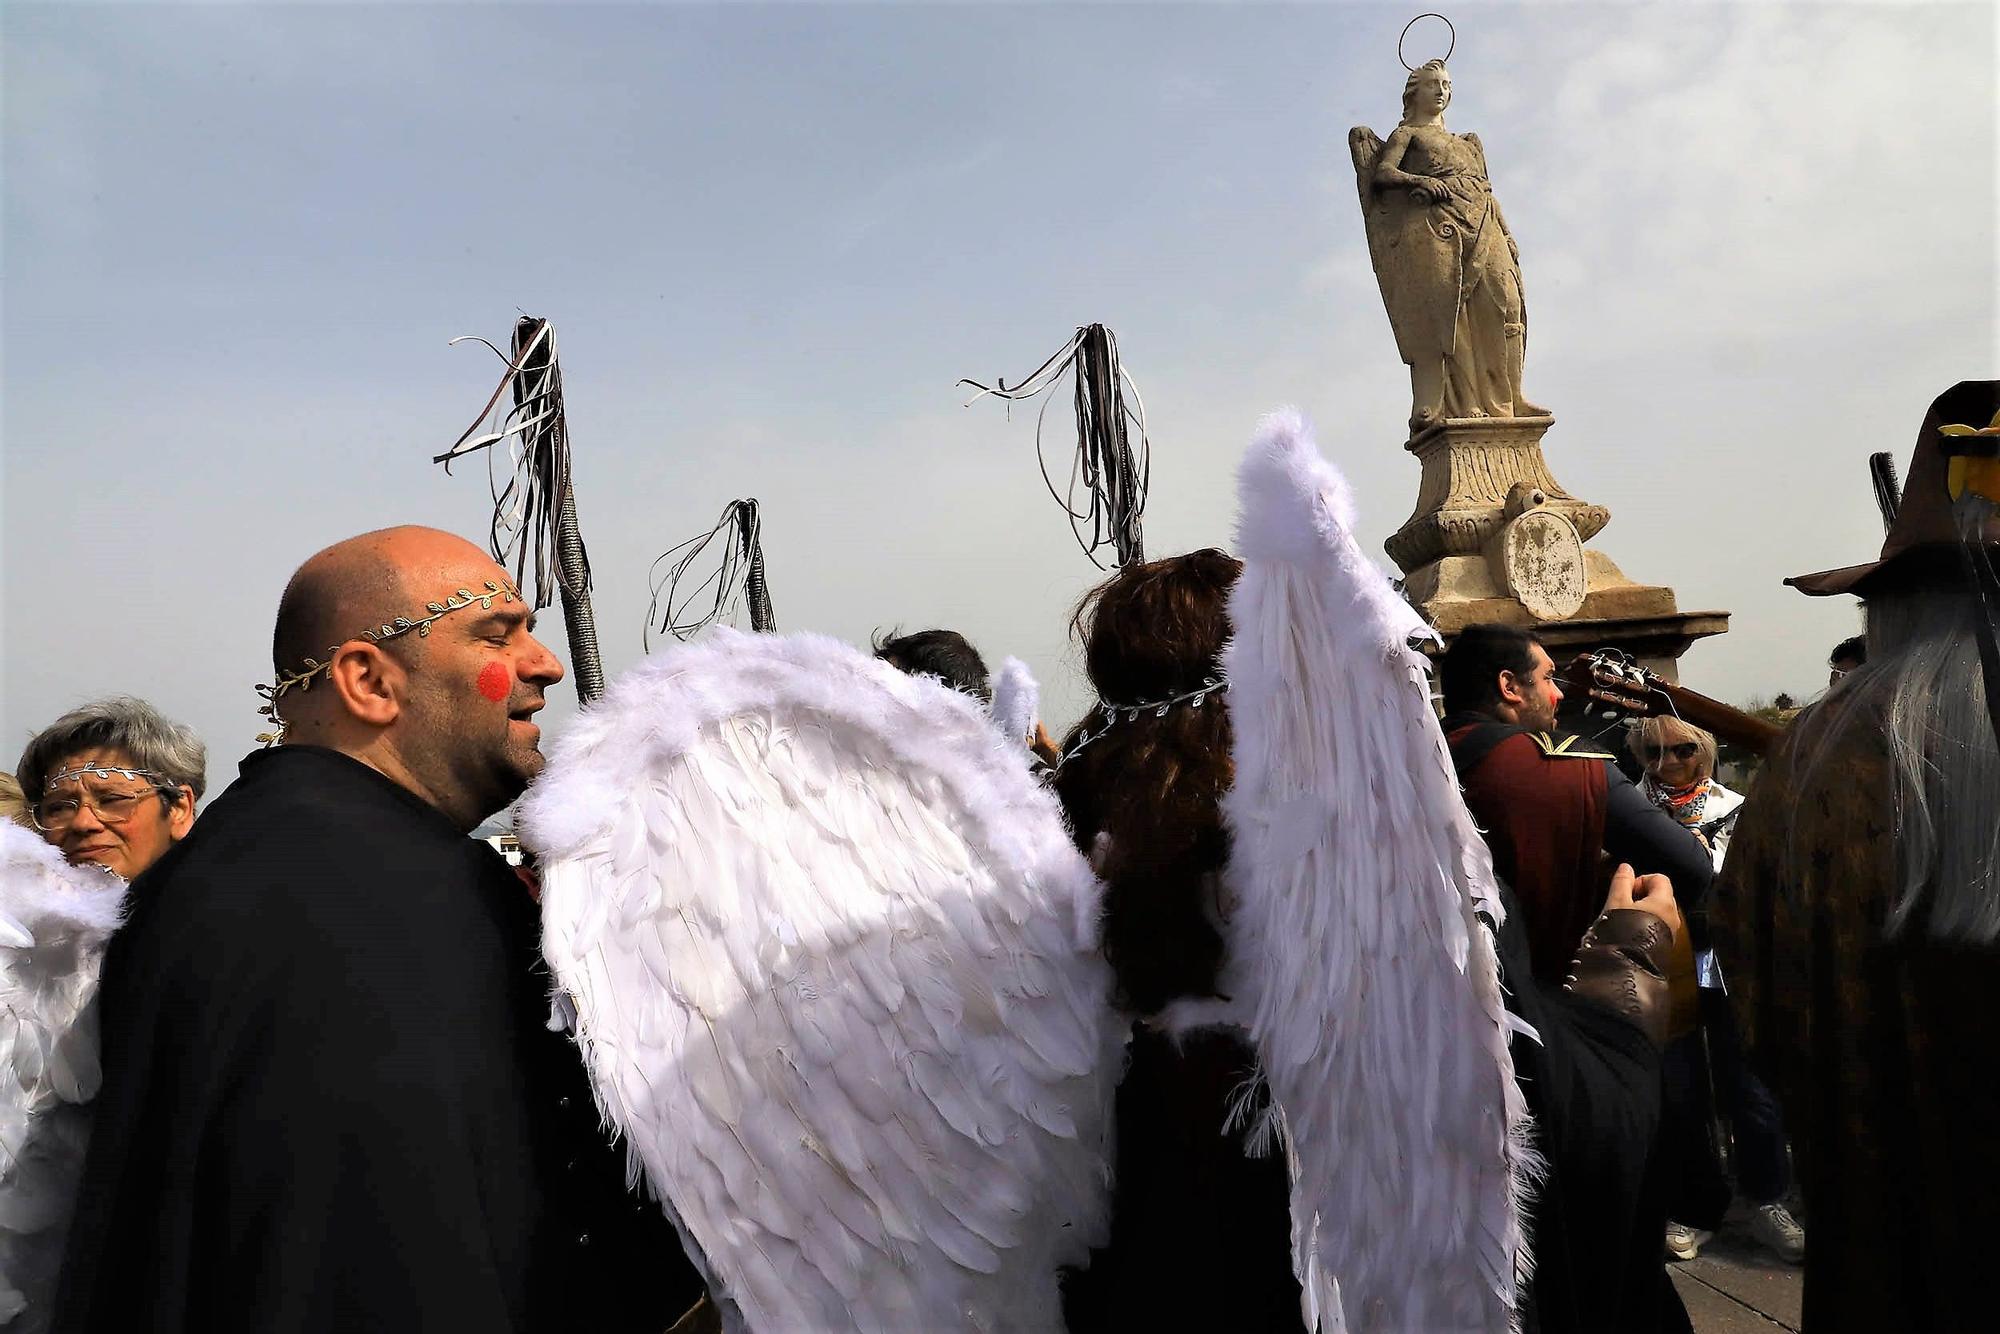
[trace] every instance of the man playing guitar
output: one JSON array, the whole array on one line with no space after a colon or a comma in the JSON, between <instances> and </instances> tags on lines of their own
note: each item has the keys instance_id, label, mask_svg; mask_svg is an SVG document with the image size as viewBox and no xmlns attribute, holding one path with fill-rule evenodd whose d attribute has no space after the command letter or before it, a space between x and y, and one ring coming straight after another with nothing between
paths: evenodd
<instances>
[{"instance_id":1,"label":"man playing guitar","mask_svg":"<svg viewBox=\"0 0 2000 1334\"><path fill-rule=\"evenodd\" d=\"M1556 708L1563 698L1553 663L1543 646L1523 629L1497 625L1474 625L1461 630L1439 664L1445 709L1444 728L1469 808L1488 839L1499 875L1511 884L1527 915L1533 969L1542 980L1559 984L1604 899L1608 873L1605 861L1629 863L1639 874L1665 873L1685 914L1697 909L1713 877L1713 864L1699 840L1640 794L1617 767L1614 755L1579 737L1556 734ZM1680 939L1675 953L1688 953L1686 939ZM1691 1002L1692 966L1687 978Z\"/></svg>"}]
</instances>

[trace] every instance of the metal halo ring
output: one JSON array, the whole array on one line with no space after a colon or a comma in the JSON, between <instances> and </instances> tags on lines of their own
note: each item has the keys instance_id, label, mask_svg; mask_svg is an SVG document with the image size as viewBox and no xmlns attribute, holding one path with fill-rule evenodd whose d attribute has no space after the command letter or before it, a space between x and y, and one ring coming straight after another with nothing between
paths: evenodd
<instances>
[{"instance_id":1,"label":"metal halo ring","mask_svg":"<svg viewBox=\"0 0 2000 1334\"><path fill-rule=\"evenodd\" d=\"M1455 27L1447 17L1439 13L1427 12L1417 16L1408 22L1399 37L1398 48L1398 58L1407 72L1414 73L1418 67L1409 66L1403 55L1404 44L1410 29L1424 17L1435 17L1446 23L1451 38L1446 53L1440 63L1447 62L1455 49Z\"/></svg>"}]
</instances>

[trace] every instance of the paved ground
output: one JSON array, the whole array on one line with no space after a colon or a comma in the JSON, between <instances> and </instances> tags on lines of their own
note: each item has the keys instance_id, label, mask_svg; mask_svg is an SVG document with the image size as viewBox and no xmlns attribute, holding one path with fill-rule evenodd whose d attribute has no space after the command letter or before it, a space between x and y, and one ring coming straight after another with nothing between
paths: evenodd
<instances>
[{"instance_id":1,"label":"paved ground","mask_svg":"<svg viewBox=\"0 0 2000 1334\"><path fill-rule=\"evenodd\" d=\"M1779 1330L1797 1334L1801 1327L1802 1269L1780 1262L1749 1235L1741 1207L1732 1210L1718 1235L1705 1245L1695 1261L1670 1264L1669 1269L1687 1307L1697 1334L1778 1334Z\"/></svg>"}]
</instances>

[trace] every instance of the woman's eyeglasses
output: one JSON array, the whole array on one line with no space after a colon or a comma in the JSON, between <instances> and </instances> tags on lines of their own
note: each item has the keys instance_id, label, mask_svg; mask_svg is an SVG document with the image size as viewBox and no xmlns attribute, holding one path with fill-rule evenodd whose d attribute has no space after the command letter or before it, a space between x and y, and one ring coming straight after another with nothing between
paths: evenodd
<instances>
[{"instance_id":1,"label":"woman's eyeglasses","mask_svg":"<svg viewBox=\"0 0 2000 1334\"><path fill-rule=\"evenodd\" d=\"M1698 742L1686 741L1662 748L1658 745L1649 744L1641 745L1638 752L1642 761L1648 764L1658 763L1665 753L1682 762L1694 760L1701 748Z\"/></svg>"},{"instance_id":2,"label":"woman's eyeglasses","mask_svg":"<svg viewBox=\"0 0 2000 1334\"><path fill-rule=\"evenodd\" d=\"M151 796L176 793L177 789L172 785L155 782L138 789L111 788L103 785L102 780L116 777L131 782L159 778L153 771L93 764L59 773L49 780L49 786L67 782L75 785L70 791L47 794L30 807L30 817L37 830L49 834L59 834L69 829L84 808L90 809L101 823L108 825L122 824L133 818L143 801ZM82 780L87 776L97 781L87 789Z\"/></svg>"}]
</instances>

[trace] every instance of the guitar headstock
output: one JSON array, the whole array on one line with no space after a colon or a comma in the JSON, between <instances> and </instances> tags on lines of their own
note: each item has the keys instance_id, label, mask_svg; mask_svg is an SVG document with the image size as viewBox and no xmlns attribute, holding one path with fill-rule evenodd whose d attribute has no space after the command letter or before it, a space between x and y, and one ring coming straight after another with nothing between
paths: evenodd
<instances>
[{"instance_id":1,"label":"guitar headstock","mask_svg":"<svg viewBox=\"0 0 2000 1334\"><path fill-rule=\"evenodd\" d=\"M1674 706L1659 688L1657 678L1625 651L1614 649L1604 649L1579 655L1563 669L1560 678L1564 690L1612 711L1632 716L1648 717L1674 713Z\"/></svg>"}]
</instances>

